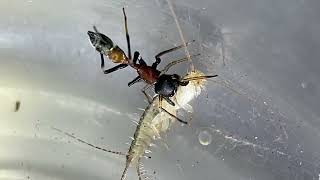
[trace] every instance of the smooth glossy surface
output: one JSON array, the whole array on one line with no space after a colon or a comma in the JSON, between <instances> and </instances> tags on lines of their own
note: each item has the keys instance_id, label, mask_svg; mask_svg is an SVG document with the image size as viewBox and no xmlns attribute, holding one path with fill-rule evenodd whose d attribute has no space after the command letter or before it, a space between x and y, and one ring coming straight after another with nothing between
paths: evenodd
<instances>
[{"instance_id":1,"label":"smooth glossy surface","mask_svg":"<svg viewBox=\"0 0 320 180\"><path fill-rule=\"evenodd\" d=\"M206 146L210 144L211 144L212 140L212 135L206 130L202 130L199 134L198 136L200 144Z\"/></svg>"},{"instance_id":2,"label":"smooth glossy surface","mask_svg":"<svg viewBox=\"0 0 320 180\"><path fill-rule=\"evenodd\" d=\"M313 0L260 0L256 1L244 0L202 0L198 1L184 0L172 1L186 41L197 40L188 47L191 54L201 53L200 57L194 58L195 67L211 75L218 74L218 78L210 81L205 92L193 104L194 114L182 113L187 121L192 119L190 127L174 125L169 133L161 140L154 143L158 146L152 149L152 160L144 160L146 171L157 179L209 180L214 179L282 180L319 179L320 170L320 103L320 76L319 53L320 46L319 1ZM52 130L52 126L68 131L94 144L118 151L127 151L129 146L125 144L133 134L135 127L131 120L136 119L142 114L138 108L146 108L145 99L140 90L144 85L140 83L128 88L126 84L136 76L136 72L128 67L106 76L102 72L100 68L99 56L89 43L87 32L94 24L103 33L109 37L126 52L122 7L126 7L132 50L138 50L148 64L154 63L154 54L182 43L166 1L162 0L109 1L101 0L94 1L84 0L32 0L28 1L2 0L0 4L0 58L0 179L120 179L125 161L123 157L94 150ZM213 140L208 146L203 146L199 143L198 134L204 128L209 128ZM174 59L178 59L185 55L182 49L164 57L161 66ZM170 71L183 75L187 67L182 65ZM135 169L130 169L128 179L137 179ZM218 81L232 86L233 91L214 82ZM19 112L14 112L16 100L21 102ZM111 67L116 65L107 60L106 66Z\"/></svg>"}]
</instances>

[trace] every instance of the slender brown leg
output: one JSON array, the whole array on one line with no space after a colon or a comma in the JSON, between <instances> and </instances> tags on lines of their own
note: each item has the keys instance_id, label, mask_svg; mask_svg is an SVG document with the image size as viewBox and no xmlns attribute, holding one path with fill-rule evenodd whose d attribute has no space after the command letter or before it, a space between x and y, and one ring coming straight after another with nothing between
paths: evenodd
<instances>
[{"instance_id":1,"label":"slender brown leg","mask_svg":"<svg viewBox=\"0 0 320 180\"><path fill-rule=\"evenodd\" d=\"M167 50L163 51L159 53L155 56L156 61L152 64L152 67L156 69L157 67L157 65L159 65L161 61L160 57L163 55L171 52L184 47L183 43L182 45L177 46ZM194 41L188 42L186 43L186 47L187 46L196 40L192 40Z\"/></svg>"},{"instance_id":2,"label":"slender brown leg","mask_svg":"<svg viewBox=\"0 0 320 180\"><path fill-rule=\"evenodd\" d=\"M163 70L161 70L161 74L160 75L164 74L173 66L179 63L184 62L189 60L187 59L189 58L185 57L177 60L175 60L167 64ZM191 57L199 56L201 54L194 54L196 55L191 55Z\"/></svg>"}]
</instances>

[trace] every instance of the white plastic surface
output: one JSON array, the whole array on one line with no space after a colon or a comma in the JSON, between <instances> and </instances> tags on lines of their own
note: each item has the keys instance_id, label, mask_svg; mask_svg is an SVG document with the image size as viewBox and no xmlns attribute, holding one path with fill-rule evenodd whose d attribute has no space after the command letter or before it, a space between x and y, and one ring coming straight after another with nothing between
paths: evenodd
<instances>
[{"instance_id":1,"label":"white plastic surface","mask_svg":"<svg viewBox=\"0 0 320 180\"><path fill-rule=\"evenodd\" d=\"M192 116L187 113L181 113L187 121L192 117L192 127L180 126L177 122L152 151L152 160L144 160L145 168L153 179L173 180L225 180L230 179L245 180L318 180L320 175L320 113L319 64L320 48L319 1L265 0L252 1L246 0L202 0L198 1L178 0L173 3L186 40L197 40L188 48L191 54L202 53L194 61L195 67L209 74L219 74L217 81L227 83L238 93L212 81L208 83L207 90L193 105L194 112ZM99 56L90 45L86 33L94 25L126 51L123 17L121 7L126 6L132 50L138 50L149 65L154 61L154 55L161 51L182 43L177 28L165 0L141 0L127 1L101 0L0 0L0 175L0 179L73 179L77 180L94 179L120 179L126 158L94 150L50 129L54 126L74 134L94 144L116 151L127 151L129 146L124 143L129 142L135 128L131 120L139 118L142 113L139 109L147 106L141 90L143 83L137 84L130 88L126 85L137 75L130 67L105 76L100 69ZM182 50L164 56L162 66L171 60L185 56ZM129 169L128 179L137 179L135 169ZM172 70L181 74L185 73L186 66L180 66ZM14 112L15 101L21 101L19 112ZM107 60L106 67L115 66Z\"/></svg>"}]
</instances>

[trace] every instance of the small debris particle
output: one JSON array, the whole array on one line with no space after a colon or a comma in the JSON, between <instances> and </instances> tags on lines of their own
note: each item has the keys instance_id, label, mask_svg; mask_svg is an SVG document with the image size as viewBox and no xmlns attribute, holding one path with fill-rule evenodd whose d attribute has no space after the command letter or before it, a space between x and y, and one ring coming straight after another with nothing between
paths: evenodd
<instances>
[{"instance_id":1,"label":"small debris particle","mask_svg":"<svg viewBox=\"0 0 320 180\"><path fill-rule=\"evenodd\" d=\"M21 102L20 101L16 101L15 104L15 108L14 112L18 112L20 108Z\"/></svg>"}]
</instances>

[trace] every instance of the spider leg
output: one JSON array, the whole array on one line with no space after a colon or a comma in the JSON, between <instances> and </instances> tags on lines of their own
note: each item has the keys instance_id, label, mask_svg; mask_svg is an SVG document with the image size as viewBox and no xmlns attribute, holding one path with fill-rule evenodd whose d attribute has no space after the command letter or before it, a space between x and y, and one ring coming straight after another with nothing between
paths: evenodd
<instances>
[{"instance_id":1,"label":"spider leg","mask_svg":"<svg viewBox=\"0 0 320 180\"><path fill-rule=\"evenodd\" d=\"M176 119L180 122L184 124L188 124L189 123L179 118L172 114L162 107L162 101L164 98L167 102L168 100L166 99L168 99L174 104L169 98L165 97L164 97L161 95L159 95L159 109L163 110L165 112L172 117ZM168 102L169 104L171 103L169 102Z\"/></svg>"},{"instance_id":2,"label":"spider leg","mask_svg":"<svg viewBox=\"0 0 320 180\"><path fill-rule=\"evenodd\" d=\"M108 74L118 70L121 69L122 69L128 66L128 64L120 64L116 66L106 70L104 70L104 74Z\"/></svg>"},{"instance_id":3,"label":"spider leg","mask_svg":"<svg viewBox=\"0 0 320 180\"><path fill-rule=\"evenodd\" d=\"M173 61L167 64L163 70L161 70L161 74L160 75L164 74L173 66L179 63L183 62L188 61L188 57L186 57L176 60ZM191 55L191 57L199 56L201 54L194 54L196 55Z\"/></svg>"},{"instance_id":4,"label":"spider leg","mask_svg":"<svg viewBox=\"0 0 320 180\"><path fill-rule=\"evenodd\" d=\"M175 106L175 103L168 97L163 96L163 99L167 101L170 105Z\"/></svg>"},{"instance_id":5,"label":"spider leg","mask_svg":"<svg viewBox=\"0 0 320 180\"><path fill-rule=\"evenodd\" d=\"M146 62L141 58L140 60L139 58L139 64L145 66L147 66Z\"/></svg>"},{"instance_id":6,"label":"spider leg","mask_svg":"<svg viewBox=\"0 0 320 180\"><path fill-rule=\"evenodd\" d=\"M122 10L123 10L124 19L125 23L125 29L127 42L128 50L128 58L131 59L131 50L130 43L130 39L128 31L127 18L124 7Z\"/></svg>"},{"instance_id":7,"label":"spider leg","mask_svg":"<svg viewBox=\"0 0 320 180\"><path fill-rule=\"evenodd\" d=\"M129 87L136 83L141 81L142 80L140 76L137 76L137 77L128 83L128 85Z\"/></svg>"},{"instance_id":8,"label":"spider leg","mask_svg":"<svg viewBox=\"0 0 320 180\"><path fill-rule=\"evenodd\" d=\"M104 57L102 53L100 53L101 64L101 68L104 68L105 65L104 61Z\"/></svg>"},{"instance_id":9,"label":"spider leg","mask_svg":"<svg viewBox=\"0 0 320 180\"><path fill-rule=\"evenodd\" d=\"M159 57L163 56L163 55L171 52L184 47L184 44L177 46L167 50L165 50L157 54L155 57L156 61L152 64L152 66L155 70L160 63L161 61L161 58ZM194 41L188 42L186 43L186 47L187 46L196 40L192 40Z\"/></svg>"},{"instance_id":10,"label":"spider leg","mask_svg":"<svg viewBox=\"0 0 320 180\"><path fill-rule=\"evenodd\" d=\"M133 61L132 59L133 64L136 64L137 61L140 55L141 54L137 51L134 52Z\"/></svg>"},{"instance_id":11,"label":"spider leg","mask_svg":"<svg viewBox=\"0 0 320 180\"><path fill-rule=\"evenodd\" d=\"M172 114L162 107L159 108L168 114L172 117L176 119L180 122L184 124L188 124L189 123L179 118Z\"/></svg>"}]
</instances>

